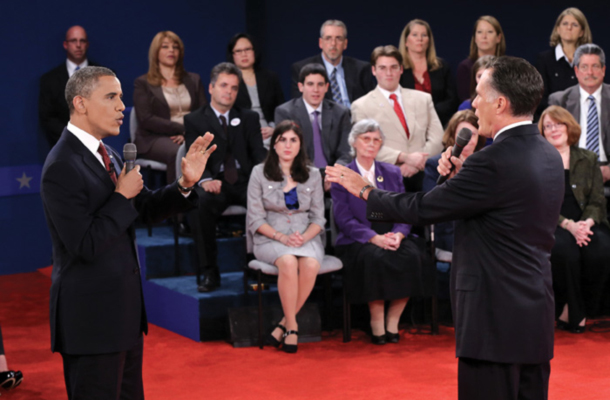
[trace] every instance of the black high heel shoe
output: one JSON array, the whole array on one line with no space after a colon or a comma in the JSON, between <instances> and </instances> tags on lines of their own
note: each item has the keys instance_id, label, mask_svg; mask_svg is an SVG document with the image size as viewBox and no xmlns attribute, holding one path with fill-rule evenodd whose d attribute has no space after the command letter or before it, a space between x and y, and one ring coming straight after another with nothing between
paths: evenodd
<instances>
[{"instance_id":1,"label":"black high heel shoe","mask_svg":"<svg viewBox=\"0 0 610 400\"><path fill-rule=\"evenodd\" d=\"M21 371L5 371L0 373L0 387L1 387L8 391L20 385L23 379L23 375Z\"/></svg>"},{"instance_id":2,"label":"black high heel shoe","mask_svg":"<svg viewBox=\"0 0 610 400\"><path fill-rule=\"evenodd\" d=\"M298 344L286 344L284 340L284 343L282 347L282 350L287 353L291 353L292 354L297 352L298 348ZM294 335L298 336L298 331L292 330L288 330L283 334L284 339L288 336L290 335Z\"/></svg>"},{"instance_id":3,"label":"black high heel shoe","mask_svg":"<svg viewBox=\"0 0 610 400\"><path fill-rule=\"evenodd\" d=\"M371 340L372 344L379 345L385 345L386 343L386 336L385 334L383 335L378 335L380 336L372 335L371 336Z\"/></svg>"},{"instance_id":4,"label":"black high heel shoe","mask_svg":"<svg viewBox=\"0 0 610 400\"><path fill-rule=\"evenodd\" d=\"M272 330L269 334L267 338L267 344L277 348L283 343L283 338L285 337L287 330L282 324L278 323ZM281 340L277 340L272 334L272 333L276 328L280 328L283 332L283 334Z\"/></svg>"},{"instance_id":5,"label":"black high heel shoe","mask_svg":"<svg viewBox=\"0 0 610 400\"><path fill-rule=\"evenodd\" d=\"M400 334L398 332L396 333L392 333L388 331L386 331L386 339L387 343L398 343L400 338Z\"/></svg>"}]
</instances>

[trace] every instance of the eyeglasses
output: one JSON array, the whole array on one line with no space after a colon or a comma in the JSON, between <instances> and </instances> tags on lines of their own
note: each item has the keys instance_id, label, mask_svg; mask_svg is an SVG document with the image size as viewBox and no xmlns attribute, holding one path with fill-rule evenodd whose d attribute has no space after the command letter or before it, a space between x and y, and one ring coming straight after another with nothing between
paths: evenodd
<instances>
[{"instance_id":1,"label":"eyeglasses","mask_svg":"<svg viewBox=\"0 0 610 400\"><path fill-rule=\"evenodd\" d=\"M243 48L245 49L234 50L233 53L235 55L239 55L251 52L253 51L253 47Z\"/></svg>"},{"instance_id":2,"label":"eyeglasses","mask_svg":"<svg viewBox=\"0 0 610 400\"><path fill-rule=\"evenodd\" d=\"M561 23L561 26L565 28L572 27L570 28L576 29L580 27L581 26L577 23L571 23L566 21Z\"/></svg>"},{"instance_id":3,"label":"eyeglasses","mask_svg":"<svg viewBox=\"0 0 610 400\"><path fill-rule=\"evenodd\" d=\"M366 144L370 144L372 141L375 145L379 145L384 141L380 138L374 138L366 136L359 136L357 137L365 143Z\"/></svg>"},{"instance_id":4,"label":"eyeglasses","mask_svg":"<svg viewBox=\"0 0 610 400\"><path fill-rule=\"evenodd\" d=\"M332 42L343 43L346 39L345 37L341 36L331 37L333 36L324 36L326 37L322 37L322 40L326 42Z\"/></svg>"},{"instance_id":5,"label":"eyeglasses","mask_svg":"<svg viewBox=\"0 0 610 400\"><path fill-rule=\"evenodd\" d=\"M601 71L602 67L601 64L586 65L585 63L585 65L577 66L577 67L580 71L587 72L590 70L597 72Z\"/></svg>"},{"instance_id":6,"label":"eyeglasses","mask_svg":"<svg viewBox=\"0 0 610 400\"><path fill-rule=\"evenodd\" d=\"M400 65L398 64L394 64L396 65L391 65L390 67L384 66L386 65L376 66L374 67L376 71L385 72L391 71L392 72L396 72L400 71Z\"/></svg>"},{"instance_id":7,"label":"eyeglasses","mask_svg":"<svg viewBox=\"0 0 610 400\"><path fill-rule=\"evenodd\" d=\"M73 44L79 44L83 45L89 42L88 41L87 39L76 39L76 38L74 39L66 40L66 42Z\"/></svg>"},{"instance_id":8,"label":"eyeglasses","mask_svg":"<svg viewBox=\"0 0 610 400\"><path fill-rule=\"evenodd\" d=\"M545 131L546 131L550 132L560 128L562 126L566 126L566 124L562 123L550 123L548 124L543 125L544 132Z\"/></svg>"}]
</instances>

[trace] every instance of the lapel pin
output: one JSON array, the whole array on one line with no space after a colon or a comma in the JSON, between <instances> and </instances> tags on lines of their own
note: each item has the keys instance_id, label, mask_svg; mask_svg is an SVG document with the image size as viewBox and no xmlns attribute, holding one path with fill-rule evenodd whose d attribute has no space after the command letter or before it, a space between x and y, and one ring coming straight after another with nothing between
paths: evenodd
<instances>
[{"instance_id":1,"label":"lapel pin","mask_svg":"<svg viewBox=\"0 0 610 400\"><path fill-rule=\"evenodd\" d=\"M230 121L230 125L236 127L234 126L238 126L240 123L241 122L239 118L234 118Z\"/></svg>"},{"instance_id":2,"label":"lapel pin","mask_svg":"<svg viewBox=\"0 0 610 400\"><path fill-rule=\"evenodd\" d=\"M382 182L384 181L383 176L382 177L381 175L377 177L377 181L381 183Z\"/></svg>"}]
</instances>

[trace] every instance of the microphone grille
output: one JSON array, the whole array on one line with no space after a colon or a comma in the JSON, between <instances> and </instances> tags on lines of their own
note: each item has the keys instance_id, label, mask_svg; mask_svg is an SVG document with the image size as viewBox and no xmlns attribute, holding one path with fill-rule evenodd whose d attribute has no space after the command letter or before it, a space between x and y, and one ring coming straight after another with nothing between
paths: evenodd
<instances>
[{"instance_id":1,"label":"microphone grille","mask_svg":"<svg viewBox=\"0 0 610 400\"><path fill-rule=\"evenodd\" d=\"M123 157L125 161L133 161L136 159L137 155L137 149L135 144L131 143L127 143L124 145L123 152Z\"/></svg>"},{"instance_id":2,"label":"microphone grille","mask_svg":"<svg viewBox=\"0 0 610 400\"><path fill-rule=\"evenodd\" d=\"M459 147L463 147L468 144L472 136L472 132L470 129L466 128L462 128L459 132L456 138L456 143Z\"/></svg>"}]
</instances>

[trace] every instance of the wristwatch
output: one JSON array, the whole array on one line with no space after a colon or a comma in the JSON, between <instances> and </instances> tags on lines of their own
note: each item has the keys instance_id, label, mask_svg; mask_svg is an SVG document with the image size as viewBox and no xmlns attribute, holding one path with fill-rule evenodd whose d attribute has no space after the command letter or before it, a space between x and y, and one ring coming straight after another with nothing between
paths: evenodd
<instances>
[{"instance_id":1,"label":"wristwatch","mask_svg":"<svg viewBox=\"0 0 610 400\"><path fill-rule=\"evenodd\" d=\"M178 187L179 191L184 194L188 194L194 189L196 185L194 185L190 187L184 187L180 184L180 180L182 177L181 175L176 182Z\"/></svg>"}]
</instances>

